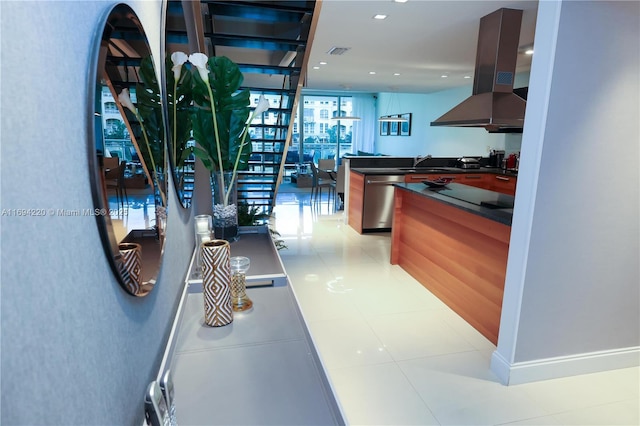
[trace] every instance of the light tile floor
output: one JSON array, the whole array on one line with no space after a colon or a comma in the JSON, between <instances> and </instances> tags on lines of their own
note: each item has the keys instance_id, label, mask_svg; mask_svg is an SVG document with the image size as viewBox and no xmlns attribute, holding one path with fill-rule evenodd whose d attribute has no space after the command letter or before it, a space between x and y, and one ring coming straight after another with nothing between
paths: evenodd
<instances>
[{"instance_id":1,"label":"light tile floor","mask_svg":"<svg viewBox=\"0 0 640 426\"><path fill-rule=\"evenodd\" d=\"M312 203L307 193L279 193L277 201L274 226L287 246L280 254L347 423L353 425L494 425L505 424L540 425L640 425L640 368L631 368L512 386L502 386L489 369L490 357L496 347L400 268L389 264L390 233L360 235L344 223L343 211L333 212L327 201Z\"/></svg>"}]
</instances>

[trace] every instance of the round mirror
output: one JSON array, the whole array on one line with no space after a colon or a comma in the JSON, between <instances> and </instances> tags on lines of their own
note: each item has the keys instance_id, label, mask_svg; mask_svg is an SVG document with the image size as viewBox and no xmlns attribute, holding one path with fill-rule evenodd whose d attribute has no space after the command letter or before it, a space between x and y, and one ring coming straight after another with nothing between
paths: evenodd
<instances>
[{"instance_id":1,"label":"round mirror","mask_svg":"<svg viewBox=\"0 0 640 426\"><path fill-rule=\"evenodd\" d=\"M94 209L104 248L112 268L123 288L132 295L143 296L149 293L155 284L161 261L165 236L167 205L166 170L166 140L165 117L158 78L148 42L138 18L129 6L120 3L112 9L107 17L98 52L94 106L92 113L94 120L94 142L90 148L90 160Z\"/></svg>"},{"instance_id":2,"label":"round mirror","mask_svg":"<svg viewBox=\"0 0 640 426\"><path fill-rule=\"evenodd\" d=\"M195 145L195 141L191 136L192 132L190 116L192 105L191 87L192 83L191 74L184 63L189 50L185 18L181 1L166 1L165 6L165 66L168 139L168 153L176 192L184 208L190 207L194 188L195 174L194 175L195 157L189 148Z\"/></svg>"}]
</instances>

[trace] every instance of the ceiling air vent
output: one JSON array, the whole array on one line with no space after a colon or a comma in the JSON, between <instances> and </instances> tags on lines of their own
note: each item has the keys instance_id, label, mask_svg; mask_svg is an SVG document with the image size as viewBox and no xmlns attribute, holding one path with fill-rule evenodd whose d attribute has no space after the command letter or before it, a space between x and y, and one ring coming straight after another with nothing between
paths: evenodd
<instances>
[{"instance_id":1,"label":"ceiling air vent","mask_svg":"<svg viewBox=\"0 0 640 426\"><path fill-rule=\"evenodd\" d=\"M348 47L332 47L327 53L330 55L341 55L351 49Z\"/></svg>"}]
</instances>

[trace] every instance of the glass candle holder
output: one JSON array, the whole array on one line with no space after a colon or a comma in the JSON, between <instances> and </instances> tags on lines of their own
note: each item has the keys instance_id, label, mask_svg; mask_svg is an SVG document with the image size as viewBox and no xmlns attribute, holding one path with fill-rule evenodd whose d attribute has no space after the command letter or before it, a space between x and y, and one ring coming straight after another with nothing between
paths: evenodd
<instances>
[{"instance_id":1,"label":"glass candle holder","mask_svg":"<svg viewBox=\"0 0 640 426\"><path fill-rule=\"evenodd\" d=\"M208 215L198 215L194 217L194 224L196 236L197 238L197 234L208 233L212 230L213 226L212 221L212 216Z\"/></svg>"},{"instance_id":2,"label":"glass candle holder","mask_svg":"<svg viewBox=\"0 0 640 426\"><path fill-rule=\"evenodd\" d=\"M253 303L246 294L246 273L249 269L250 265L250 259L242 256L235 256L230 258L231 274L231 286L230 290L232 309L236 312L246 311L252 308Z\"/></svg>"}]
</instances>

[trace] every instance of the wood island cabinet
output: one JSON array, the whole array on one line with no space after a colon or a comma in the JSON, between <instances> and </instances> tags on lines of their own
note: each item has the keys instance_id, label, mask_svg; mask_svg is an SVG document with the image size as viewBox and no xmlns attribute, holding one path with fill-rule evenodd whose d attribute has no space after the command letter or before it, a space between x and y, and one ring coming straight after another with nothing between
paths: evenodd
<instances>
[{"instance_id":1,"label":"wood island cabinet","mask_svg":"<svg viewBox=\"0 0 640 426\"><path fill-rule=\"evenodd\" d=\"M497 344L511 228L510 226L468 211L455 204L449 204L413 188L396 187L395 194L390 263L400 266L493 343Z\"/></svg>"},{"instance_id":2,"label":"wood island cabinet","mask_svg":"<svg viewBox=\"0 0 640 426\"><path fill-rule=\"evenodd\" d=\"M489 183L490 174L478 173L467 173L465 174L457 174L455 180L456 183L458 183L480 188L484 189L488 189Z\"/></svg>"},{"instance_id":3,"label":"wood island cabinet","mask_svg":"<svg viewBox=\"0 0 640 426\"><path fill-rule=\"evenodd\" d=\"M498 192L510 195L515 195L517 177L511 176L488 174L489 178L489 187L485 189L487 189Z\"/></svg>"}]
</instances>

